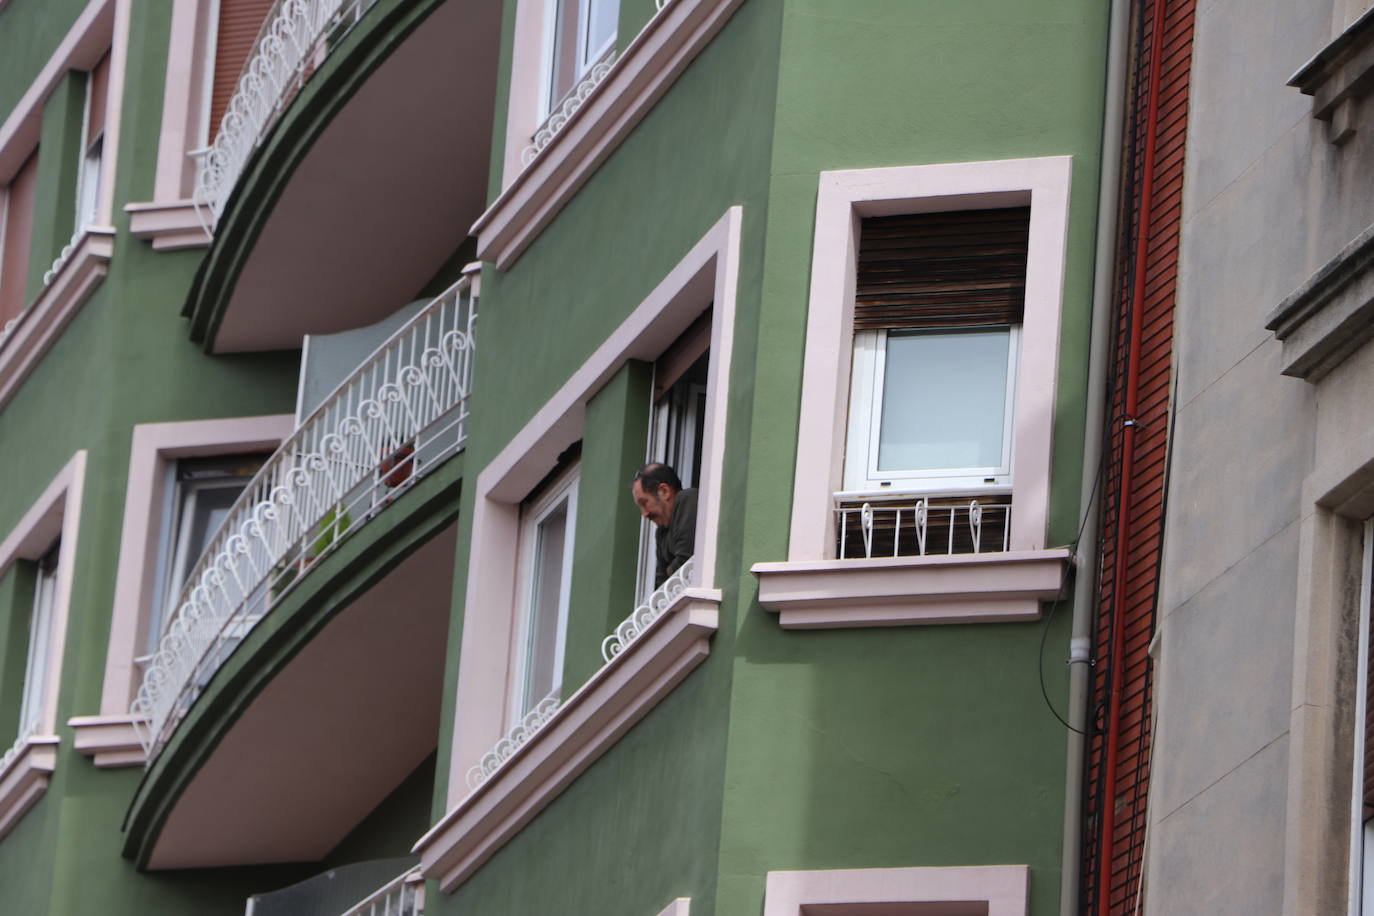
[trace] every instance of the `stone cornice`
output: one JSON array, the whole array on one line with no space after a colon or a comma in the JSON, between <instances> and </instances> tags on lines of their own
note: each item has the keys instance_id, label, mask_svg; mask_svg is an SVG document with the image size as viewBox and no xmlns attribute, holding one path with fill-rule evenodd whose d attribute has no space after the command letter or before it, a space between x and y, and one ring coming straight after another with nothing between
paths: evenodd
<instances>
[{"instance_id":1,"label":"stone cornice","mask_svg":"<svg viewBox=\"0 0 1374 916\"><path fill-rule=\"evenodd\" d=\"M446 894L460 885L615 743L709 655L709 639L717 629L719 592L689 588L668 611L561 705L554 714L485 781L458 804L416 844L424 877L437 880Z\"/></svg>"},{"instance_id":2,"label":"stone cornice","mask_svg":"<svg viewBox=\"0 0 1374 916\"><path fill-rule=\"evenodd\" d=\"M1306 63L1290 78L1288 85L1313 98L1313 117L1328 123L1329 139L1337 145L1345 143L1355 134L1356 103L1374 88L1374 8L1361 16Z\"/></svg>"},{"instance_id":3,"label":"stone cornice","mask_svg":"<svg viewBox=\"0 0 1374 916\"><path fill-rule=\"evenodd\" d=\"M34 367L93 293L106 274L113 251L113 229L92 227L86 231L36 300L0 334L0 407L8 402Z\"/></svg>"},{"instance_id":4,"label":"stone cornice","mask_svg":"<svg viewBox=\"0 0 1374 916\"><path fill-rule=\"evenodd\" d=\"M1283 345L1283 374L1317 382L1357 349L1374 337L1374 250L1374 225L1371 225L1285 299L1266 319L1266 326Z\"/></svg>"}]
</instances>

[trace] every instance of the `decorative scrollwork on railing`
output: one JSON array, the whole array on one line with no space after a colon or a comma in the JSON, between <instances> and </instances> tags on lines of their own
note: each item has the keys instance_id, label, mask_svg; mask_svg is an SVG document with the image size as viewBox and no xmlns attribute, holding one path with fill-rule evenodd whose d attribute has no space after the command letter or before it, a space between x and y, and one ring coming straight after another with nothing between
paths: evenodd
<instances>
[{"instance_id":1,"label":"decorative scrollwork on railing","mask_svg":"<svg viewBox=\"0 0 1374 916\"><path fill-rule=\"evenodd\" d=\"M608 663L625 649L669 609L685 590L695 570L695 558L688 560L624 620L617 626L614 632L603 640L601 649L603 660Z\"/></svg>"},{"instance_id":2,"label":"decorative scrollwork on railing","mask_svg":"<svg viewBox=\"0 0 1374 916\"><path fill-rule=\"evenodd\" d=\"M538 703L489 750L483 755L479 762L468 770L466 778L470 790L475 790L485 782L522 746L540 730L560 707L559 687L555 689Z\"/></svg>"},{"instance_id":3,"label":"decorative scrollwork on railing","mask_svg":"<svg viewBox=\"0 0 1374 916\"><path fill-rule=\"evenodd\" d=\"M466 440L476 298L466 277L404 324L336 389L275 452L244 490L191 572L179 596L178 609L147 666L131 710L141 742L150 760L213 674L247 632L339 542L386 508L397 495L462 448Z\"/></svg>"},{"instance_id":4,"label":"decorative scrollwork on railing","mask_svg":"<svg viewBox=\"0 0 1374 916\"><path fill-rule=\"evenodd\" d=\"M196 154L199 159L194 198L207 234L213 229L249 157L332 46L375 4L376 0L277 0L264 21L211 145Z\"/></svg>"},{"instance_id":5,"label":"decorative scrollwork on railing","mask_svg":"<svg viewBox=\"0 0 1374 916\"><path fill-rule=\"evenodd\" d=\"M541 126L534 133L531 144L524 149L521 155L522 165L529 165L552 141L587 100L612 69L618 56L613 48L602 58L587 73L552 110Z\"/></svg>"},{"instance_id":6,"label":"decorative scrollwork on railing","mask_svg":"<svg viewBox=\"0 0 1374 916\"><path fill-rule=\"evenodd\" d=\"M849 559L885 556L919 556L1004 551L1009 550L1011 503L1009 498L992 496L990 503L967 497L915 497L838 504L835 510L838 536L837 557Z\"/></svg>"}]
</instances>

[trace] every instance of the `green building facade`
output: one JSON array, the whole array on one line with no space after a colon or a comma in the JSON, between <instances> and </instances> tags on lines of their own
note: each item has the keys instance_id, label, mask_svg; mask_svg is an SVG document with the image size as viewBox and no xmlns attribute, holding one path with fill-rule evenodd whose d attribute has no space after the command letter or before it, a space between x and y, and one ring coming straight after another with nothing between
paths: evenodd
<instances>
[{"instance_id":1,"label":"green building facade","mask_svg":"<svg viewBox=\"0 0 1374 916\"><path fill-rule=\"evenodd\" d=\"M0 433L0 723L18 736L0 768L0 889L15 913L344 913L384 883L391 913L733 916L908 912L1047 914L1071 910L1078 805L1065 731L1051 712L1069 702L1064 666L1089 417L1089 356L1109 22L1101 3L1030 0L965 3L898 0L8 0L0 8ZM667 461L696 495L693 559L657 583L654 532L635 495L681 507L673 487L630 481L648 460Z\"/></svg>"}]
</instances>

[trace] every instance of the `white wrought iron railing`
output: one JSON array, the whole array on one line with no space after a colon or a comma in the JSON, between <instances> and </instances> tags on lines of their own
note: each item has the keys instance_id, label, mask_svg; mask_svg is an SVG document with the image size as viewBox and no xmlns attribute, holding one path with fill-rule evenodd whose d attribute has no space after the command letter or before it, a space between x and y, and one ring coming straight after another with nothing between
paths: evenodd
<instances>
[{"instance_id":1,"label":"white wrought iron railing","mask_svg":"<svg viewBox=\"0 0 1374 916\"><path fill-rule=\"evenodd\" d=\"M372 519L408 487L465 446L477 297L467 276L404 324L347 378L274 453L242 493L188 577L178 598L178 609L147 666L132 709L140 739L151 760L217 668L252 627L339 542Z\"/></svg>"},{"instance_id":2,"label":"white wrought iron railing","mask_svg":"<svg viewBox=\"0 0 1374 916\"><path fill-rule=\"evenodd\" d=\"M610 72L617 58L616 48L611 48L590 68L586 74L564 97L551 107L551 111L533 135L531 143L522 150L521 159L523 165L529 165L562 130L573 116L583 105Z\"/></svg>"},{"instance_id":3,"label":"white wrought iron railing","mask_svg":"<svg viewBox=\"0 0 1374 916\"><path fill-rule=\"evenodd\" d=\"M424 881L418 867L401 875L347 910L340 916L424 916Z\"/></svg>"},{"instance_id":4,"label":"white wrought iron railing","mask_svg":"<svg viewBox=\"0 0 1374 916\"><path fill-rule=\"evenodd\" d=\"M204 229L211 234L249 157L327 54L331 44L336 43L375 4L376 0L276 0L263 24L210 146L194 154L199 158L194 198Z\"/></svg>"},{"instance_id":5,"label":"white wrought iron railing","mask_svg":"<svg viewBox=\"0 0 1374 916\"><path fill-rule=\"evenodd\" d=\"M695 558L688 560L625 619L616 628L602 643L603 669L669 610L688 587L695 571ZM519 749L536 735L550 721L561 705L560 690L555 688L506 733L465 775L469 791L474 791L491 778Z\"/></svg>"},{"instance_id":6,"label":"white wrought iron railing","mask_svg":"<svg viewBox=\"0 0 1374 916\"><path fill-rule=\"evenodd\" d=\"M1007 551L1009 543L1011 505L1010 496L979 499L924 498L895 502L840 502L835 508L839 558L859 558L942 555Z\"/></svg>"}]
</instances>

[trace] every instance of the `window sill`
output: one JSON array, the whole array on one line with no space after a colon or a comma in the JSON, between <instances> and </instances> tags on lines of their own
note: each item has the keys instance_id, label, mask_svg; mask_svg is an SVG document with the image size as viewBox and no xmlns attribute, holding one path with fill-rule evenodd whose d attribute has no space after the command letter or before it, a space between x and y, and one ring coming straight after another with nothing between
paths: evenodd
<instances>
[{"instance_id":1,"label":"window sill","mask_svg":"<svg viewBox=\"0 0 1374 916\"><path fill-rule=\"evenodd\" d=\"M176 200L126 205L124 209L130 214L130 230L135 237L150 242L154 251L168 251L206 247L212 242L191 200Z\"/></svg>"},{"instance_id":2,"label":"window sill","mask_svg":"<svg viewBox=\"0 0 1374 916\"><path fill-rule=\"evenodd\" d=\"M443 892L452 892L615 743L709 655L709 639L717 627L720 594L717 590L690 588L640 636L582 686L484 782L455 807L416 844L424 877L438 880Z\"/></svg>"},{"instance_id":3,"label":"window sill","mask_svg":"<svg viewBox=\"0 0 1374 916\"><path fill-rule=\"evenodd\" d=\"M1072 553L1066 547L1052 549L913 557L756 563L751 570L758 580L760 605L777 614L782 628L803 629L1034 621L1040 617L1040 602L1057 596Z\"/></svg>"},{"instance_id":4,"label":"window sill","mask_svg":"<svg viewBox=\"0 0 1374 916\"><path fill-rule=\"evenodd\" d=\"M478 258L494 261L501 270L507 269L645 116L730 17L743 0L671 0L630 43L609 72L565 124L473 226L470 233L479 237Z\"/></svg>"},{"instance_id":5,"label":"window sill","mask_svg":"<svg viewBox=\"0 0 1374 916\"><path fill-rule=\"evenodd\" d=\"M81 754L92 758L96 768L109 768L143 766L147 759L134 728L132 715L118 716L85 716L72 718L68 722L74 733L74 749Z\"/></svg>"},{"instance_id":6,"label":"window sill","mask_svg":"<svg viewBox=\"0 0 1374 916\"><path fill-rule=\"evenodd\" d=\"M31 305L0 332L0 406L9 401L23 381L92 294L107 272L113 249L113 229L91 228L82 235L47 285Z\"/></svg>"},{"instance_id":7,"label":"window sill","mask_svg":"<svg viewBox=\"0 0 1374 916\"><path fill-rule=\"evenodd\" d=\"M6 835L23 815L40 799L48 787L50 774L54 771L59 738L55 736L32 736L21 743L8 757L7 763L0 771L0 837Z\"/></svg>"}]
</instances>

